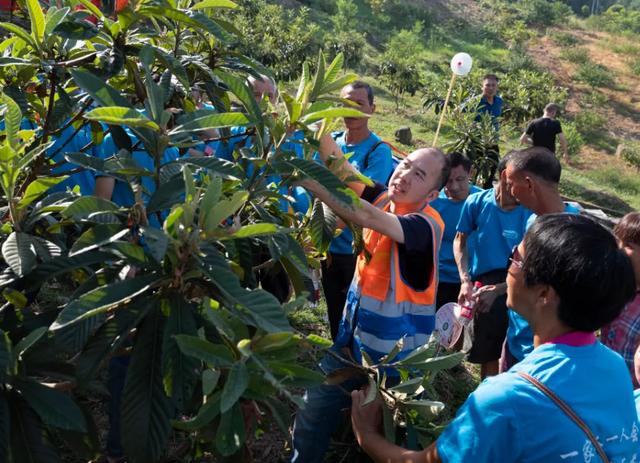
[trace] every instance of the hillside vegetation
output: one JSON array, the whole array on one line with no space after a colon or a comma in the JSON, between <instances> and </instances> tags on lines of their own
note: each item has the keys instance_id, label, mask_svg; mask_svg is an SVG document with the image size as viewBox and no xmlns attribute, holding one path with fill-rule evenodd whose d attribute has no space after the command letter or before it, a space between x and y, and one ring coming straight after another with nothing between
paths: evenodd
<instances>
[{"instance_id":1,"label":"hillside vegetation","mask_svg":"<svg viewBox=\"0 0 640 463\"><path fill-rule=\"evenodd\" d=\"M458 98L480 93L481 76L488 71L501 77L500 91L506 103L500 143L502 153L519 146L518 138L528 120L541 115L542 107L551 100L564 105L563 126L569 142L572 160L565 168L561 186L565 196L599 207L615 217L640 207L640 181L637 174L640 161L640 78L640 13L635 2L601 2L599 14L590 15L591 2L563 2L540 0L523 2L475 1L314 0L269 2L259 0L243 2L246 10L235 13L241 17L247 42L239 45L242 50L270 65L278 77L286 81L295 78L300 61L322 49L331 55L342 50L349 66L376 89L377 110L370 127L405 152L432 142L438 118L431 103L444 99L449 77L448 62L455 52L465 51L474 58L474 68L471 75L457 82ZM448 118L439 144L447 145L466 133ZM411 127L413 144L404 146L394 141L394 131L401 126ZM261 37L258 45L247 37Z\"/></svg>"}]
</instances>

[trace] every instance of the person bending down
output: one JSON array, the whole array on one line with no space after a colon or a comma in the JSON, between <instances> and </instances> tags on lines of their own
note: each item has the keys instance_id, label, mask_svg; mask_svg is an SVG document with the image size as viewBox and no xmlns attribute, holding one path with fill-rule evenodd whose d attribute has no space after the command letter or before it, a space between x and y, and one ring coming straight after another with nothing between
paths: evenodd
<instances>
[{"instance_id":1,"label":"person bending down","mask_svg":"<svg viewBox=\"0 0 640 463\"><path fill-rule=\"evenodd\" d=\"M352 392L352 424L359 443L376 462L502 462L544 463L566 461L600 461L598 445L610 461L637 461L640 457L639 424L627 368L622 358L597 340L593 332L616 317L635 292L635 281L630 260L617 246L615 239L609 231L587 217L561 213L541 216L531 227L512 258L507 278L507 299L510 306L528 320L533 330L535 348L528 356L505 373L486 379L459 409L456 417L428 449L418 452L409 451L387 442L379 431L380 401L363 407L363 391ZM536 380L552 392L577 415L596 438L592 440L558 405L535 384Z\"/></svg>"}]
</instances>

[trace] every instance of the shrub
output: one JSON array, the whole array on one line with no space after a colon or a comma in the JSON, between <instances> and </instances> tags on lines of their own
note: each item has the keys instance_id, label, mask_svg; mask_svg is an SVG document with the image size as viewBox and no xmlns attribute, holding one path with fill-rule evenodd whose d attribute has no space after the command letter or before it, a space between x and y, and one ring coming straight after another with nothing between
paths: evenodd
<instances>
[{"instance_id":1,"label":"shrub","mask_svg":"<svg viewBox=\"0 0 640 463\"><path fill-rule=\"evenodd\" d=\"M580 64L578 71L575 76L576 79L586 83L592 87L610 87L614 85L614 80L612 75L608 68L600 64L590 62Z\"/></svg>"},{"instance_id":2,"label":"shrub","mask_svg":"<svg viewBox=\"0 0 640 463\"><path fill-rule=\"evenodd\" d=\"M592 110L583 110L574 116L574 123L577 130L583 135L588 137L593 135L600 131L606 123L607 119L606 117Z\"/></svg>"},{"instance_id":3,"label":"shrub","mask_svg":"<svg viewBox=\"0 0 640 463\"><path fill-rule=\"evenodd\" d=\"M359 66L362 61L366 44L365 36L358 32L337 30L337 33L328 34L325 39L325 47L331 59L340 53L344 54L345 65L351 68L355 68Z\"/></svg>"},{"instance_id":4,"label":"shrub","mask_svg":"<svg viewBox=\"0 0 640 463\"><path fill-rule=\"evenodd\" d=\"M572 47L581 43L581 40L574 35L570 33L566 32L559 32L552 36L554 41L559 45L566 47Z\"/></svg>"},{"instance_id":5,"label":"shrub","mask_svg":"<svg viewBox=\"0 0 640 463\"><path fill-rule=\"evenodd\" d=\"M583 137L573 122L567 121L562 121L563 132L567 141L568 154L571 157L578 155L581 149L584 145L585 141Z\"/></svg>"},{"instance_id":6,"label":"shrub","mask_svg":"<svg viewBox=\"0 0 640 463\"><path fill-rule=\"evenodd\" d=\"M629 142L624 145L620 154L620 157L631 166L635 168L640 172L640 143L636 142Z\"/></svg>"},{"instance_id":7,"label":"shrub","mask_svg":"<svg viewBox=\"0 0 640 463\"><path fill-rule=\"evenodd\" d=\"M604 94L595 90L583 96L580 102L580 106L583 108L599 108L605 105L608 101L608 97Z\"/></svg>"},{"instance_id":8,"label":"shrub","mask_svg":"<svg viewBox=\"0 0 640 463\"><path fill-rule=\"evenodd\" d=\"M586 49L578 47L573 47L561 50L560 57L573 63L578 64L583 64L590 63L591 61L588 51Z\"/></svg>"}]
</instances>

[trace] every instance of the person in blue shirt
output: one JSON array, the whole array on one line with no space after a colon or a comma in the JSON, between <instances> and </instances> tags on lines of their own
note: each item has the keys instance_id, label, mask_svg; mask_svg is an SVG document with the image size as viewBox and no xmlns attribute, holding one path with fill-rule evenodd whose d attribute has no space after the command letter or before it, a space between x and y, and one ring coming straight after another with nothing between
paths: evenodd
<instances>
[{"instance_id":1,"label":"person in blue shirt","mask_svg":"<svg viewBox=\"0 0 640 463\"><path fill-rule=\"evenodd\" d=\"M506 276L505 263L514 247L522 240L531 211L520 205L509 192L506 183L505 169L508 158L506 157L498 164L499 180L496 187L471 195L466 201L462 209L453 248L461 283L458 301L460 305L475 303L475 313L473 324L473 333L468 358L469 362L481 364L481 378L498 373L499 361L508 323L504 280ZM476 234L475 254L470 257L467 242L472 233ZM474 294L474 282L479 282L483 286Z\"/></svg>"},{"instance_id":2,"label":"person in blue shirt","mask_svg":"<svg viewBox=\"0 0 640 463\"><path fill-rule=\"evenodd\" d=\"M391 148L369 129L369 118L345 118L344 122L346 131L333 134L334 139L344 154L351 153L347 161L360 172L374 181L382 184L386 184L393 170ZM332 339L336 339L343 310L346 300L347 292L354 274L356 258L353 249L353 236L350 230L345 227L338 236L332 240L327 257L322 263L322 284L327 306L328 317ZM372 115L375 111L374 96L372 87L364 81L355 81L342 88L340 96L344 99L349 100L357 104L357 108L364 113Z\"/></svg>"},{"instance_id":3,"label":"person in blue shirt","mask_svg":"<svg viewBox=\"0 0 640 463\"><path fill-rule=\"evenodd\" d=\"M580 212L574 207L564 203L558 189L561 175L561 165L559 161L551 151L544 147L533 147L508 153L506 171L507 187L511 193L521 204L535 212L529 219L527 225L527 229L536 221L538 216L553 213L565 212L575 214ZM505 371L518 362L524 359L526 355L533 350L533 334L527 320L513 310L508 310L509 321L506 341L503 348L500 370Z\"/></svg>"},{"instance_id":4,"label":"person in blue shirt","mask_svg":"<svg viewBox=\"0 0 640 463\"><path fill-rule=\"evenodd\" d=\"M482 90L482 95L478 106L476 110L478 115L475 120L479 121L482 114L490 114L495 131L499 131L500 125L500 119L502 115L503 101L501 97L497 95L499 79L493 74L487 74L483 77ZM500 158L499 151L499 147L497 144L488 148L486 155L495 161L489 176L485 181L483 188L490 188L495 174L498 162Z\"/></svg>"},{"instance_id":5,"label":"person in blue shirt","mask_svg":"<svg viewBox=\"0 0 640 463\"><path fill-rule=\"evenodd\" d=\"M635 409L633 392L624 360L597 340L593 332L616 317L635 293L635 283L631 263L608 230L587 217L560 213L541 216L530 229L512 257L507 279L507 299L510 306L530 322L535 334L535 350L522 362L507 372L484 380L459 409L455 418L428 449L418 452L405 450L386 441L380 431L381 401L364 405L364 391L353 391L352 396L352 423L358 442L374 461L395 462L451 463L464 462L537 463L560 462L600 462L599 451L611 462L630 462L640 460L640 423ZM560 399L585 424L593 439L537 385L536 381Z\"/></svg>"},{"instance_id":6,"label":"person in blue shirt","mask_svg":"<svg viewBox=\"0 0 640 463\"><path fill-rule=\"evenodd\" d=\"M447 183L436 200L432 201L431 205L440 215L445 225L439 260L439 283L437 293L437 301L436 305L438 308L449 302L457 302L460 291L460 279L453 251L453 244L456 233L456 229L464 204L469 195L483 190L470 183L470 172L472 164L468 158L459 152L448 153L451 169ZM470 240L466 245L471 256L475 247Z\"/></svg>"}]
</instances>

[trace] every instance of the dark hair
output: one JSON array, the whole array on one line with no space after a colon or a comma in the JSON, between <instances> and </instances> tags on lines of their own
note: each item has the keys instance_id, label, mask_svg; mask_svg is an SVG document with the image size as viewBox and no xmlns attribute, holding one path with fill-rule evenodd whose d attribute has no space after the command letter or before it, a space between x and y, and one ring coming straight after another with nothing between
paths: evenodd
<instances>
[{"instance_id":1,"label":"dark hair","mask_svg":"<svg viewBox=\"0 0 640 463\"><path fill-rule=\"evenodd\" d=\"M450 170L455 168L459 166L462 166L464 170L468 173L471 171L472 163L470 159L460 152L455 151L448 154L449 166Z\"/></svg>"},{"instance_id":2,"label":"dark hair","mask_svg":"<svg viewBox=\"0 0 640 463\"><path fill-rule=\"evenodd\" d=\"M606 229L588 217L572 214L559 213L540 216L531 227L524 238L525 254L523 262L524 281L527 287L540 284L551 286L559 296L558 319L573 330L592 332L615 319L621 312L625 304L635 296L636 285L631 261L618 247L614 236Z\"/></svg>"},{"instance_id":3,"label":"dark hair","mask_svg":"<svg viewBox=\"0 0 640 463\"><path fill-rule=\"evenodd\" d=\"M499 81L498 77L494 74L488 73L483 76L483 82L486 80L495 80L496 82L500 82Z\"/></svg>"},{"instance_id":4,"label":"dark hair","mask_svg":"<svg viewBox=\"0 0 640 463\"><path fill-rule=\"evenodd\" d=\"M506 155L502 157L498 163L497 168L498 174L500 174L506 169L507 165L510 161L516 151L511 151L506 154Z\"/></svg>"},{"instance_id":5,"label":"dark hair","mask_svg":"<svg viewBox=\"0 0 640 463\"><path fill-rule=\"evenodd\" d=\"M553 112L555 116L560 114L560 106L554 103L548 103L544 108L544 112Z\"/></svg>"},{"instance_id":6,"label":"dark hair","mask_svg":"<svg viewBox=\"0 0 640 463\"><path fill-rule=\"evenodd\" d=\"M345 88L349 87L355 89L365 89L367 93L367 97L368 99L369 105L373 105L374 101L374 93L372 87L367 83L363 81L359 80L355 80L345 86Z\"/></svg>"},{"instance_id":7,"label":"dark hair","mask_svg":"<svg viewBox=\"0 0 640 463\"><path fill-rule=\"evenodd\" d=\"M623 217L614 227L614 235L621 241L627 243L640 245L640 212L630 212Z\"/></svg>"},{"instance_id":8,"label":"dark hair","mask_svg":"<svg viewBox=\"0 0 640 463\"><path fill-rule=\"evenodd\" d=\"M561 165L554 153L547 148L540 146L535 146L521 150L514 150L508 154L509 158L506 163L510 165L517 171L523 171L534 175L546 181L557 184L559 183L561 175Z\"/></svg>"}]
</instances>

